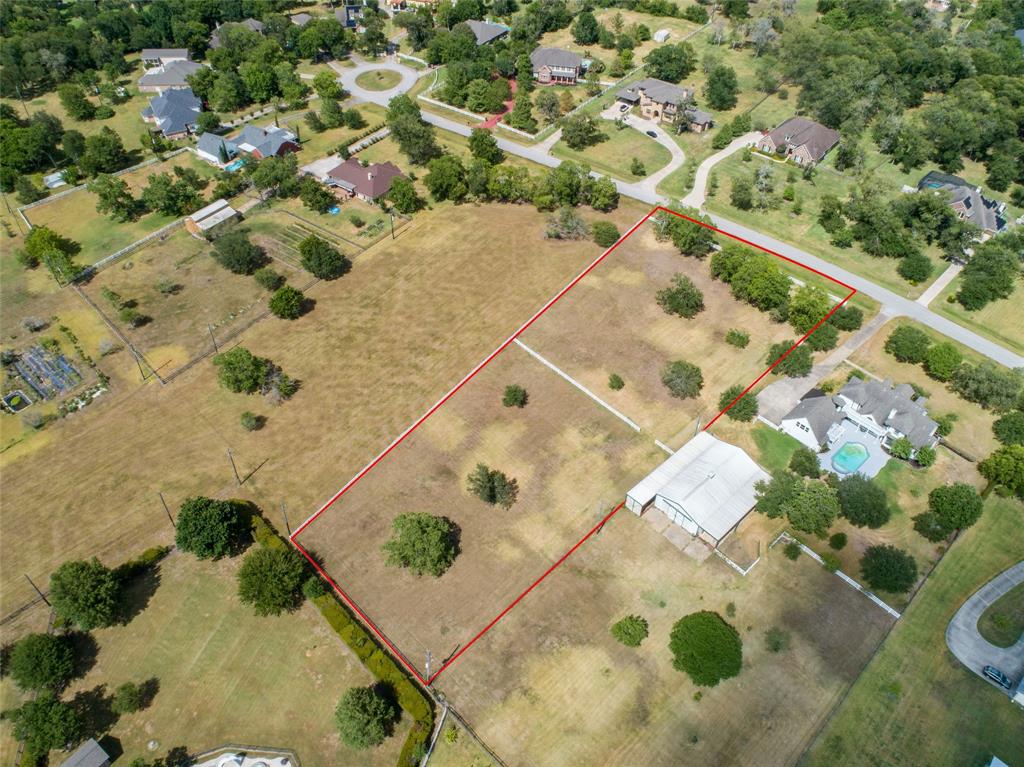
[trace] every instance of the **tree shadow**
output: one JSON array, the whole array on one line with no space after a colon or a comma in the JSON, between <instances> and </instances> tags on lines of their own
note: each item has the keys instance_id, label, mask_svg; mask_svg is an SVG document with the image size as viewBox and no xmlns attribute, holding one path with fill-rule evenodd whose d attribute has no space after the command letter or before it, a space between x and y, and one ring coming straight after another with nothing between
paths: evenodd
<instances>
[{"instance_id":1,"label":"tree shadow","mask_svg":"<svg viewBox=\"0 0 1024 767\"><path fill-rule=\"evenodd\" d=\"M402 711L395 688L390 683L382 681L378 681L372 688L375 694L384 700L388 702L393 713L390 719L385 722L386 736L391 737L395 727L401 719Z\"/></svg>"},{"instance_id":2,"label":"tree shadow","mask_svg":"<svg viewBox=\"0 0 1024 767\"><path fill-rule=\"evenodd\" d=\"M123 598L121 608L120 623L127 624L144 611L158 588L161 580L160 570L158 566L148 568L132 577L125 585L123 592Z\"/></svg>"},{"instance_id":3,"label":"tree shadow","mask_svg":"<svg viewBox=\"0 0 1024 767\"><path fill-rule=\"evenodd\" d=\"M192 760L186 746L178 746L170 749L165 757L156 763L157 767L189 767Z\"/></svg>"},{"instance_id":4,"label":"tree shadow","mask_svg":"<svg viewBox=\"0 0 1024 767\"><path fill-rule=\"evenodd\" d=\"M317 303L316 299L305 295L300 306L300 317L314 310Z\"/></svg>"},{"instance_id":5,"label":"tree shadow","mask_svg":"<svg viewBox=\"0 0 1024 767\"><path fill-rule=\"evenodd\" d=\"M82 725L82 734L89 737L99 737L110 729L118 721L118 716L112 708L113 696L108 694L105 683L92 689L76 693L71 701L71 705L77 714Z\"/></svg>"},{"instance_id":6,"label":"tree shadow","mask_svg":"<svg viewBox=\"0 0 1024 767\"><path fill-rule=\"evenodd\" d=\"M459 525L448 517L441 518L449 525L449 540L453 546L455 558L461 554L461 541L462 531L460 525Z\"/></svg>"},{"instance_id":7,"label":"tree shadow","mask_svg":"<svg viewBox=\"0 0 1024 767\"><path fill-rule=\"evenodd\" d=\"M82 678L95 666L99 652L99 646L95 639L89 632L75 631L65 635L72 649L74 660L73 678Z\"/></svg>"},{"instance_id":8,"label":"tree shadow","mask_svg":"<svg viewBox=\"0 0 1024 767\"><path fill-rule=\"evenodd\" d=\"M108 733L101 738L97 738L98 743L108 756L110 761L114 762L124 754L124 752L120 739L113 736Z\"/></svg>"}]
</instances>

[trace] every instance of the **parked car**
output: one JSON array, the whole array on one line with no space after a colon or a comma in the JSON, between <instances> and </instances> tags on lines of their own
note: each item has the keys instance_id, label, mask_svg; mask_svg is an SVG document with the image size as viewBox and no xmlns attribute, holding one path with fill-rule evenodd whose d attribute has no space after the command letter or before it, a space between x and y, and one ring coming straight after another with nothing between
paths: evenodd
<instances>
[{"instance_id":1,"label":"parked car","mask_svg":"<svg viewBox=\"0 0 1024 767\"><path fill-rule=\"evenodd\" d=\"M996 667L990 665L983 667L983 674L988 678L1005 689L1008 690L1012 689L1013 684L1010 678L1008 677Z\"/></svg>"},{"instance_id":2,"label":"parked car","mask_svg":"<svg viewBox=\"0 0 1024 767\"><path fill-rule=\"evenodd\" d=\"M630 105L628 104L622 104L620 108L620 113L628 111L630 109Z\"/></svg>"},{"instance_id":3,"label":"parked car","mask_svg":"<svg viewBox=\"0 0 1024 767\"><path fill-rule=\"evenodd\" d=\"M654 138L656 139L658 136L656 132L651 130L647 130L646 133L649 137Z\"/></svg>"}]
</instances>

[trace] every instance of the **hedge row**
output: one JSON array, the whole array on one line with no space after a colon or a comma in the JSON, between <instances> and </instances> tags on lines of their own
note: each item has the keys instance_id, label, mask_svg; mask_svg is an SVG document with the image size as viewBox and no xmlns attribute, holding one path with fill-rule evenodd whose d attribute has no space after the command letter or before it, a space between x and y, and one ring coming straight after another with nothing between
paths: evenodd
<instances>
[{"instance_id":1,"label":"hedge row","mask_svg":"<svg viewBox=\"0 0 1024 767\"><path fill-rule=\"evenodd\" d=\"M390 685L395 692L398 702L402 709L414 719L414 724L399 756L398 767L406 767L417 763L425 749L433 728L434 712L432 703L406 673L356 620L331 592L312 600L332 628L377 679ZM253 538L262 546L269 548L289 548L287 544L262 517L254 514L252 518Z\"/></svg>"},{"instance_id":2,"label":"hedge row","mask_svg":"<svg viewBox=\"0 0 1024 767\"><path fill-rule=\"evenodd\" d=\"M371 127L341 142L338 148L346 148L346 149L355 143L364 139L387 126L384 122Z\"/></svg>"}]
</instances>

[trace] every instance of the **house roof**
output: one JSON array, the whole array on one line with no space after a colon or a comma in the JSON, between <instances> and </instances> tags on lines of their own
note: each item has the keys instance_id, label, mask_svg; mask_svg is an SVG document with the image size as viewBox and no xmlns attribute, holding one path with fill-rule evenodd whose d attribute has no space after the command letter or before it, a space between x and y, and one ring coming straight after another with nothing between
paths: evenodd
<instances>
[{"instance_id":1,"label":"house roof","mask_svg":"<svg viewBox=\"0 0 1024 767\"><path fill-rule=\"evenodd\" d=\"M629 496L644 505L657 496L680 508L704 530L717 540L721 540L756 504L756 483L770 480L769 475L740 448L718 439L702 430L629 492Z\"/></svg>"},{"instance_id":2,"label":"house roof","mask_svg":"<svg viewBox=\"0 0 1024 767\"><path fill-rule=\"evenodd\" d=\"M478 46L486 44L491 42L506 35L510 30L506 27L472 19L465 22L475 35Z\"/></svg>"},{"instance_id":3,"label":"house roof","mask_svg":"<svg viewBox=\"0 0 1024 767\"><path fill-rule=\"evenodd\" d=\"M95 739L91 738L86 741L77 749L62 763L62 767L102 767L109 764L109 756L98 743Z\"/></svg>"},{"instance_id":4,"label":"house roof","mask_svg":"<svg viewBox=\"0 0 1024 767\"><path fill-rule=\"evenodd\" d=\"M981 229L994 234L1003 231L1007 226L1007 221L1004 215L1005 205L997 201L986 198L981 192L979 187L972 186L969 182L957 176L935 171L930 171L918 181L917 190L929 190L948 193L950 203L963 209L965 217Z\"/></svg>"},{"instance_id":5,"label":"house roof","mask_svg":"<svg viewBox=\"0 0 1024 767\"><path fill-rule=\"evenodd\" d=\"M345 26L352 26L363 14L363 6L346 4L346 5L335 10L335 17L338 22Z\"/></svg>"},{"instance_id":6,"label":"house roof","mask_svg":"<svg viewBox=\"0 0 1024 767\"><path fill-rule=\"evenodd\" d=\"M844 419L844 415L836 406L830 397L824 396L817 396L804 398L788 413L782 418L783 422L793 420L806 419L813 435L819 443L824 442L831 427Z\"/></svg>"},{"instance_id":7,"label":"house roof","mask_svg":"<svg viewBox=\"0 0 1024 767\"><path fill-rule=\"evenodd\" d=\"M693 93L691 89L679 86L654 78L644 78L618 91L617 98L634 103L640 99L641 91L649 98L658 103L678 105L685 102L691 98Z\"/></svg>"},{"instance_id":8,"label":"house roof","mask_svg":"<svg viewBox=\"0 0 1024 767\"><path fill-rule=\"evenodd\" d=\"M301 12L291 16L290 18L293 24L300 26L304 26L310 22L313 18L313 16L307 13Z\"/></svg>"},{"instance_id":9,"label":"house roof","mask_svg":"<svg viewBox=\"0 0 1024 767\"><path fill-rule=\"evenodd\" d=\"M840 138L840 133L807 118L794 116L786 120L768 134L775 146L787 146L798 147L805 146L815 162L820 161L831 148L837 144Z\"/></svg>"},{"instance_id":10,"label":"house roof","mask_svg":"<svg viewBox=\"0 0 1024 767\"><path fill-rule=\"evenodd\" d=\"M237 145L229 139L214 133L207 132L200 135L196 146L197 150L203 152L219 159L220 147L223 145L229 157L237 153Z\"/></svg>"},{"instance_id":11,"label":"house roof","mask_svg":"<svg viewBox=\"0 0 1024 767\"><path fill-rule=\"evenodd\" d=\"M228 22L223 24L219 24L213 31L210 36L209 45L210 48L217 48L221 47L220 33L222 29L229 28L233 26L244 26L262 35L266 26L261 22L253 18L247 18L239 22Z\"/></svg>"},{"instance_id":12,"label":"house roof","mask_svg":"<svg viewBox=\"0 0 1024 767\"><path fill-rule=\"evenodd\" d=\"M701 125L709 125L713 122L713 118L711 114L694 107L685 110L684 115L689 122Z\"/></svg>"},{"instance_id":13,"label":"house roof","mask_svg":"<svg viewBox=\"0 0 1024 767\"><path fill-rule=\"evenodd\" d=\"M365 167L355 158L350 158L327 172L327 176L344 188L372 199L376 199L386 194L390 189L393 179L397 177L405 177L397 166L389 162L369 165Z\"/></svg>"},{"instance_id":14,"label":"house roof","mask_svg":"<svg viewBox=\"0 0 1024 767\"><path fill-rule=\"evenodd\" d=\"M257 152L264 157L276 155L284 143L295 142L296 136L284 128L274 127L264 129L250 124L245 126L239 135L235 137L234 142L238 148L248 152Z\"/></svg>"},{"instance_id":15,"label":"house roof","mask_svg":"<svg viewBox=\"0 0 1024 767\"><path fill-rule=\"evenodd\" d=\"M870 415L878 424L890 427L904 434L915 448L931 444L933 435L937 429L937 423L929 417L924 405L926 401L923 397L914 399L914 390L909 384L901 384L894 387L891 381L862 380L853 377L838 393L856 403L861 414Z\"/></svg>"},{"instance_id":16,"label":"house roof","mask_svg":"<svg viewBox=\"0 0 1024 767\"><path fill-rule=\"evenodd\" d=\"M174 49L167 49L157 48L155 49L142 49L140 56L142 60L167 59L190 59L188 48Z\"/></svg>"},{"instance_id":17,"label":"house roof","mask_svg":"<svg viewBox=\"0 0 1024 767\"><path fill-rule=\"evenodd\" d=\"M582 57L573 52L557 48L548 48L538 47L531 52L530 59L535 70L545 66L572 69L578 69L582 63Z\"/></svg>"},{"instance_id":18,"label":"house roof","mask_svg":"<svg viewBox=\"0 0 1024 767\"><path fill-rule=\"evenodd\" d=\"M139 85L143 87L149 86L156 87L182 87L187 85L187 77L202 68L202 64L189 61L172 61L165 65L148 70L138 81Z\"/></svg>"},{"instance_id":19,"label":"house roof","mask_svg":"<svg viewBox=\"0 0 1024 767\"><path fill-rule=\"evenodd\" d=\"M230 206L225 199L218 199L190 215L189 218L200 230L205 231L212 228L218 224L231 218L237 215L237 211Z\"/></svg>"},{"instance_id":20,"label":"house roof","mask_svg":"<svg viewBox=\"0 0 1024 767\"><path fill-rule=\"evenodd\" d=\"M142 115L146 117L155 117L164 135L169 136L184 132L189 127L194 125L199 114L202 110L202 101L196 96L189 87L178 89L170 89L151 99L147 108Z\"/></svg>"}]
</instances>

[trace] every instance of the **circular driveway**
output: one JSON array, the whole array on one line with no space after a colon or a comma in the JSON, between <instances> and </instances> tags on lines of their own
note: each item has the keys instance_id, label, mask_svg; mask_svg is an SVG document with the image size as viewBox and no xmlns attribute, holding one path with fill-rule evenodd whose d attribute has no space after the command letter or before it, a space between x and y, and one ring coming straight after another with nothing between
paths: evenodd
<instances>
[{"instance_id":1,"label":"circular driveway","mask_svg":"<svg viewBox=\"0 0 1024 767\"><path fill-rule=\"evenodd\" d=\"M416 70L392 61L373 61L360 63L354 67L341 69L339 78L344 89L360 100L375 103L386 106L391 99L411 89L421 74ZM398 84L392 88L381 91L368 90L359 86L356 81L359 76L369 72L384 70L396 73L401 78Z\"/></svg>"}]
</instances>

